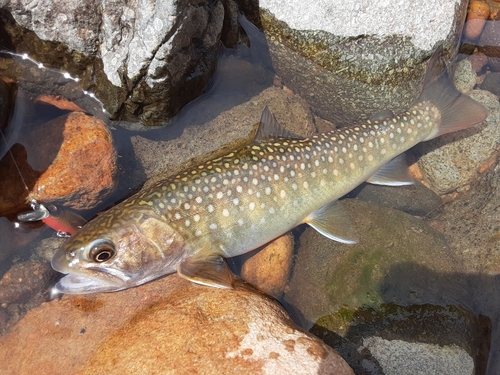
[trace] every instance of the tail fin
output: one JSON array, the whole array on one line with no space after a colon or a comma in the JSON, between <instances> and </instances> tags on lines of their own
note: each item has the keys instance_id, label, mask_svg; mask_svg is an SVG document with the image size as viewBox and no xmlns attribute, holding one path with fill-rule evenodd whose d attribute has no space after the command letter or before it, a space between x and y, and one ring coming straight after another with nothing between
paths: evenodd
<instances>
[{"instance_id":1,"label":"tail fin","mask_svg":"<svg viewBox=\"0 0 500 375\"><path fill-rule=\"evenodd\" d=\"M441 115L441 123L439 127L427 140L428 140L447 133L468 128L486 119L488 112L484 106L472 99L466 95L462 94L457 90L448 76L442 57L443 51L441 45L432 55L427 65L427 70L424 82L423 90L416 103L421 102L428 101L435 105L440 111Z\"/></svg>"}]
</instances>

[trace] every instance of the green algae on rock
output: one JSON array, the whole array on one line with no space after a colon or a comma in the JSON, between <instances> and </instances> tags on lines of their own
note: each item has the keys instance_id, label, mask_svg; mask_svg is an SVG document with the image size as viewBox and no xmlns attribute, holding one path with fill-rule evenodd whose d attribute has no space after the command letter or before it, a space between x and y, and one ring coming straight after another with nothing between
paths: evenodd
<instances>
[{"instance_id":1,"label":"green algae on rock","mask_svg":"<svg viewBox=\"0 0 500 375\"><path fill-rule=\"evenodd\" d=\"M425 60L430 53L415 46L409 37L393 35L384 38L370 35L347 36L336 36L323 30L295 30L266 10L262 8L261 19L267 36L274 67L287 86L307 100L319 115L340 125L347 124L364 120L383 109L390 108L396 112L401 110L413 102L420 92ZM451 52L458 41L467 5L463 1L461 7L457 6L454 21L448 39L443 43L446 49Z\"/></svg>"},{"instance_id":2,"label":"green algae on rock","mask_svg":"<svg viewBox=\"0 0 500 375\"><path fill-rule=\"evenodd\" d=\"M297 258L284 300L297 308L308 322L314 322L320 317L334 313L344 308L355 309L365 305L375 307L385 302L404 304L428 303L439 304L445 303L449 297L464 299L467 287L465 281L456 280L452 285L443 278L426 274L426 279L422 280L417 277L409 278L406 268L425 267L436 272L435 274L459 272L462 264L450 251L443 236L423 221L405 213L358 200L349 199L344 201L344 206L349 213L360 239L359 244L347 245L326 240L309 229L301 235ZM428 293L431 288L440 291L435 293Z\"/></svg>"}]
</instances>

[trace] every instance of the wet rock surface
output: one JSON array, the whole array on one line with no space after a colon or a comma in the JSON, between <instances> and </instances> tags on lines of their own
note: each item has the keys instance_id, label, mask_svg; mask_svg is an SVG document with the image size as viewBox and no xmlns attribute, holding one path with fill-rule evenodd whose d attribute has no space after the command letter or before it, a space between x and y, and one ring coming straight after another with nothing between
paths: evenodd
<instances>
[{"instance_id":1,"label":"wet rock surface","mask_svg":"<svg viewBox=\"0 0 500 375\"><path fill-rule=\"evenodd\" d=\"M117 169L116 156L110 132L103 121L79 112L73 112L54 119L37 127L11 148L11 153L6 153L0 164L0 169L5 168L5 175L0 184L1 198L0 211L4 214L16 212L20 207L26 207L28 200L33 198L41 202L57 202L76 209L90 209L97 205L113 191ZM25 182L29 191L25 189Z\"/></svg>"},{"instance_id":2,"label":"wet rock surface","mask_svg":"<svg viewBox=\"0 0 500 375\"><path fill-rule=\"evenodd\" d=\"M267 245L261 250L255 253L251 252L243 255L238 261L242 263L240 275L244 280L265 293L278 298L285 290L287 282L289 278L293 263L294 247L294 239L292 233L287 233Z\"/></svg>"},{"instance_id":3,"label":"wet rock surface","mask_svg":"<svg viewBox=\"0 0 500 375\"><path fill-rule=\"evenodd\" d=\"M244 103L220 114L201 128L194 126L185 128L179 138L165 141L156 141L150 140L140 135L134 136L131 140L136 156L141 162L147 176L154 177L149 183L162 176L174 174L180 169L186 168L212 156L228 153L252 141L263 110L267 105L278 121L285 128L299 135L305 136L316 132L311 111L296 97L288 94L282 89L270 87ZM233 124L236 118L239 124ZM166 172L159 176L158 172Z\"/></svg>"},{"instance_id":4,"label":"wet rock surface","mask_svg":"<svg viewBox=\"0 0 500 375\"><path fill-rule=\"evenodd\" d=\"M396 2L384 4L372 2L363 6L356 2L335 8L327 2L320 2L313 7L301 2L282 2L270 0L260 2L262 22L269 41L269 47L275 69L285 85L307 100L320 116L341 126L364 120L384 109L389 108L395 112L405 110L418 96L421 90L421 80L424 70L424 61L435 44L444 40L445 47L450 51L458 40L467 6L465 1L437 5L430 2L413 2L404 5ZM417 20L412 16L417 13L421 15ZM384 17L380 22L374 21L377 17ZM425 17L431 17L432 21L425 21ZM412 19L405 22L406 16ZM428 26L435 23L435 27ZM369 21L363 22L368 17Z\"/></svg>"},{"instance_id":5,"label":"wet rock surface","mask_svg":"<svg viewBox=\"0 0 500 375\"><path fill-rule=\"evenodd\" d=\"M13 265L8 272L4 274L0 281L0 304L10 304L33 299L35 295L45 293L49 286L55 279L56 274L47 262L27 261Z\"/></svg>"},{"instance_id":6,"label":"wet rock surface","mask_svg":"<svg viewBox=\"0 0 500 375\"><path fill-rule=\"evenodd\" d=\"M429 369L436 368L438 372L451 373L456 359L460 358L463 373L475 368L477 353L482 342L487 341L488 337L477 337L482 328L476 316L474 299L469 292L470 279L465 272L461 257L450 249L443 235L432 228L424 221L398 211L357 200L345 200L344 204L360 237L359 244L345 245L328 240L309 228L302 234L294 268L284 301L296 308L295 319L318 335L339 351L357 373L366 374L381 373L399 361L404 361L410 374L420 368ZM399 348L386 349L385 357L371 352L363 340L373 337L380 337L372 340L403 340ZM433 353L424 367L419 351ZM445 361L439 345L446 347L449 352ZM423 343L433 345L429 346L418 346Z\"/></svg>"},{"instance_id":7,"label":"wet rock surface","mask_svg":"<svg viewBox=\"0 0 500 375\"><path fill-rule=\"evenodd\" d=\"M114 188L116 169L116 157L110 132L102 121L81 113L74 112L51 121L37 128L30 136L28 140L28 161L32 168L42 172L34 184L30 196L42 202L63 201L65 205L76 209L85 209L92 208L109 194ZM59 148L54 147L54 143L60 144Z\"/></svg>"},{"instance_id":8,"label":"wet rock surface","mask_svg":"<svg viewBox=\"0 0 500 375\"><path fill-rule=\"evenodd\" d=\"M170 276L143 286L117 293L85 296L65 296L60 300L47 303L31 311L0 340L3 374L14 374L34 372L53 375L61 373L90 374L98 373L119 374L132 371L136 373L161 373L168 371L185 374L201 371L207 374L216 374L234 372L273 374L292 370L296 374L354 374L338 354L318 339L297 329L277 303L243 286L231 291L198 286L174 276ZM30 361L19 361L19 356L31 352Z\"/></svg>"},{"instance_id":9,"label":"wet rock surface","mask_svg":"<svg viewBox=\"0 0 500 375\"><path fill-rule=\"evenodd\" d=\"M401 306L390 303L374 308L365 307L352 311L345 309L333 314L320 318L311 331L337 350L350 364L357 374L403 374L426 373L453 374L474 374L475 363L486 358L478 358L479 341L485 338L478 335L482 327L482 322L476 315L459 306L438 306L426 304ZM335 332L346 331L342 336Z\"/></svg>"},{"instance_id":10,"label":"wet rock surface","mask_svg":"<svg viewBox=\"0 0 500 375\"><path fill-rule=\"evenodd\" d=\"M190 2L176 3L172 1L155 2L147 1L133 2L127 4L108 2L101 6L99 1L86 2L85 6L76 1L38 3L29 7L21 1L4 3L4 9L10 15L3 15L4 27L14 45L23 44L26 51L35 59L49 66L68 71L81 78L85 89L95 89L97 94L113 117L141 120L146 125L160 125L172 118L184 105L198 96L204 91L215 68L224 16L224 8L221 2ZM100 85L95 87L96 76Z\"/></svg>"},{"instance_id":11,"label":"wet rock surface","mask_svg":"<svg viewBox=\"0 0 500 375\"><path fill-rule=\"evenodd\" d=\"M365 305L374 306L384 302L392 302L398 304L415 304L422 303L445 304L449 302L449 298L467 299L466 284L465 279L452 285L440 278L425 276L429 279L409 279L404 269L415 267L426 267L439 273L455 273L461 270L461 261L451 253L442 234L432 228L425 221L399 211L355 199L349 199L342 202L360 239L358 244L348 245L332 241L308 227L302 234L293 273L284 300L299 309L307 321L314 322L319 318L346 307L352 309ZM430 289L440 290L435 294L429 293Z\"/></svg>"},{"instance_id":12,"label":"wet rock surface","mask_svg":"<svg viewBox=\"0 0 500 375\"><path fill-rule=\"evenodd\" d=\"M471 97L484 105L489 111L489 117L480 124L465 130L444 135L428 142L421 143L416 149L423 155L417 163L425 176L424 181L438 194L445 194L464 187L474 181L484 165L490 162L500 144L500 129L497 125L500 121L500 109L497 97L488 91L482 90L475 90L470 93Z\"/></svg>"},{"instance_id":13,"label":"wet rock surface","mask_svg":"<svg viewBox=\"0 0 500 375\"><path fill-rule=\"evenodd\" d=\"M377 204L383 206L396 209L417 216L424 216L439 208L443 203L442 198L419 182L417 180L413 185L396 187L386 186L378 186L367 183L360 186L347 195L350 197L355 197L361 200Z\"/></svg>"}]
</instances>

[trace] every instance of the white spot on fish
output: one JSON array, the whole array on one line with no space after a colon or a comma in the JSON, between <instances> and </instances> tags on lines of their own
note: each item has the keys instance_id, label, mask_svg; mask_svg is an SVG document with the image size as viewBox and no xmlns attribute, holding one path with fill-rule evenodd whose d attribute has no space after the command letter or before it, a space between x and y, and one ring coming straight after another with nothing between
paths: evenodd
<instances>
[{"instance_id":1,"label":"white spot on fish","mask_svg":"<svg viewBox=\"0 0 500 375\"><path fill-rule=\"evenodd\" d=\"M227 209L223 209L222 214L224 215L222 216L229 217L229 211Z\"/></svg>"},{"instance_id":2,"label":"white spot on fish","mask_svg":"<svg viewBox=\"0 0 500 375\"><path fill-rule=\"evenodd\" d=\"M216 230L217 228L217 224L213 223L209 225L209 228L213 230Z\"/></svg>"},{"instance_id":3,"label":"white spot on fish","mask_svg":"<svg viewBox=\"0 0 500 375\"><path fill-rule=\"evenodd\" d=\"M209 213L212 213L214 210L214 206L210 204L207 208Z\"/></svg>"},{"instance_id":4,"label":"white spot on fish","mask_svg":"<svg viewBox=\"0 0 500 375\"><path fill-rule=\"evenodd\" d=\"M195 222L199 222L200 220L200 216L199 214L195 214L193 218Z\"/></svg>"},{"instance_id":5,"label":"white spot on fish","mask_svg":"<svg viewBox=\"0 0 500 375\"><path fill-rule=\"evenodd\" d=\"M249 205L250 212L251 210L252 212L255 208L255 203L253 202L252 201Z\"/></svg>"}]
</instances>

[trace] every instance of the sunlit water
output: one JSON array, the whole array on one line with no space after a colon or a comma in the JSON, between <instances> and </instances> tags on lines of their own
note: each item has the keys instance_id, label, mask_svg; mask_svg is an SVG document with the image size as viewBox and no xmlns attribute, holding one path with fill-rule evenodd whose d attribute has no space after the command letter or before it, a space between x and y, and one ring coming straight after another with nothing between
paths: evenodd
<instances>
[{"instance_id":1,"label":"sunlit water","mask_svg":"<svg viewBox=\"0 0 500 375\"><path fill-rule=\"evenodd\" d=\"M103 210L139 189L146 180L150 172L143 169L137 160L132 144L139 137L152 141L178 141L181 148L187 137L196 137L194 129L202 130L206 123L227 110L247 101L272 84L274 75L264 38L256 34L250 46L241 45L232 50L222 49L215 78L203 96L186 106L168 126L146 130L138 124L110 122L98 99L90 92L81 90L78 79L66 73L47 68L25 55L8 53L3 55L25 70L37 69L41 80L47 76L60 83L66 93L71 92L75 98L79 98L79 105L91 114L105 120L112 131L114 143L119 157L118 187L114 193L98 205L78 213L88 220ZM16 174L17 170L12 162L12 154L8 151L15 147L25 147L28 165L36 165L36 160L30 160L34 145L26 142L27 135L37 126L66 112L49 106L37 104L33 101L29 92L24 89L20 78L10 121L2 126L3 137L0 141L0 160L10 168L10 174ZM59 246L62 240L57 239L54 231L40 222L24 223L17 220L17 214L30 209L28 205L17 212L0 218L0 232L2 236L2 246L0 252L0 278L13 266L33 258L40 259L40 254L35 254L34 249L38 247L42 241L49 239L52 246ZM4 304L0 308L0 331L8 330L26 311L51 298L50 290L58 276L54 273L46 277L42 295L38 294L35 298L22 299L11 305ZM481 311L493 320L493 337L497 336L498 311L489 312ZM297 322L302 323L299 312L292 306L285 305ZM25 193L22 179L17 180L20 195ZM493 346L491 352L495 352L500 348ZM238 119L234 119L234 126L238 127ZM490 366L489 374L496 373ZM477 283L472 288L482 288ZM493 339L493 344L498 345L497 340Z\"/></svg>"}]
</instances>

